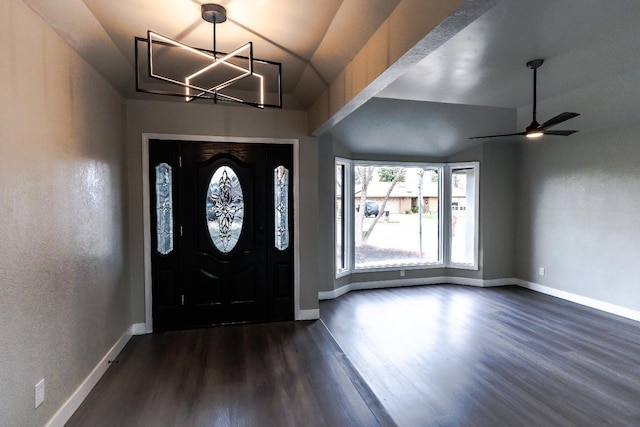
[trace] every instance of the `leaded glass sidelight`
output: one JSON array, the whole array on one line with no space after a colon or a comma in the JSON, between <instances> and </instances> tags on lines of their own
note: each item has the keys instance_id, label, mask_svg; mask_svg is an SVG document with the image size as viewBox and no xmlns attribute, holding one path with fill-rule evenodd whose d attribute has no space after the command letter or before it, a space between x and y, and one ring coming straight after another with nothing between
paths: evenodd
<instances>
[{"instance_id":1,"label":"leaded glass sidelight","mask_svg":"<svg viewBox=\"0 0 640 427\"><path fill-rule=\"evenodd\" d=\"M289 212L289 170L285 167L281 165L274 169L274 206L275 228L275 246L278 250L285 251L289 246L289 224L288 220Z\"/></svg>"},{"instance_id":2,"label":"leaded glass sidelight","mask_svg":"<svg viewBox=\"0 0 640 427\"><path fill-rule=\"evenodd\" d=\"M155 167L156 197L157 239L157 251L163 255L169 254L173 249L173 213L172 190L172 168L166 163L161 163Z\"/></svg>"},{"instance_id":3,"label":"leaded glass sidelight","mask_svg":"<svg viewBox=\"0 0 640 427\"><path fill-rule=\"evenodd\" d=\"M228 166L221 166L214 171L209 184L206 199L206 218L209 234L213 245L221 252L225 254L231 252L239 240L242 231L244 216L244 206L243 193L239 179L234 170Z\"/></svg>"}]
</instances>

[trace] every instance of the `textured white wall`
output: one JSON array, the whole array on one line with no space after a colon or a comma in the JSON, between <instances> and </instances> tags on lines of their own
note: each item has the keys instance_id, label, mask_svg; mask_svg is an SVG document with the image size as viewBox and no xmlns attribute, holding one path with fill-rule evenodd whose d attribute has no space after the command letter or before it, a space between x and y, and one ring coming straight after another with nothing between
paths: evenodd
<instances>
[{"instance_id":1,"label":"textured white wall","mask_svg":"<svg viewBox=\"0 0 640 427\"><path fill-rule=\"evenodd\" d=\"M587 132L580 132L567 138L548 138L523 147L519 164L520 174L518 192L517 277L556 289L634 310L640 310L640 269L636 266L640 256L640 147L638 143L639 123L629 123ZM545 276L538 275L540 266L545 268Z\"/></svg>"},{"instance_id":2,"label":"textured white wall","mask_svg":"<svg viewBox=\"0 0 640 427\"><path fill-rule=\"evenodd\" d=\"M30 9L20 0L2 0L0 6L0 223L0 426L43 426L90 372L130 324L123 220L124 204L124 108L122 98ZM34 410L34 384L45 377L45 403Z\"/></svg>"}]
</instances>

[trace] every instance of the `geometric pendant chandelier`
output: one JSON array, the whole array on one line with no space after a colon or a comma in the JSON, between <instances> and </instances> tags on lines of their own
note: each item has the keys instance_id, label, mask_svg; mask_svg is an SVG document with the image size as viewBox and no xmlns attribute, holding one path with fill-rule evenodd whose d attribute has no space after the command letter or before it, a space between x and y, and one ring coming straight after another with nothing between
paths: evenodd
<instances>
[{"instance_id":1,"label":"geometric pendant chandelier","mask_svg":"<svg viewBox=\"0 0 640 427\"><path fill-rule=\"evenodd\" d=\"M281 63L253 58L253 43L249 42L229 53L218 52L216 48L216 25L225 22L227 18L225 8L216 4L202 4L201 9L202 19L213 25L213 50L208 50L189 46L152 31L148 31L146 39L135 37L136 83L136 90L140 92L181 97L187 102L199 100L245 104L260 108L269 107L282 108Z\"/></svg>"}]
</instances>

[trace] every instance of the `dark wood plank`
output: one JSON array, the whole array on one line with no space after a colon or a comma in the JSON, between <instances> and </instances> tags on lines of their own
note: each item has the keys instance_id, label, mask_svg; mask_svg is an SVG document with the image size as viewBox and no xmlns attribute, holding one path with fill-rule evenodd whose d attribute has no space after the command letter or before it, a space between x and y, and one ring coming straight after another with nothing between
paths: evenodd
<instances>
[{"instance_id":1,"label":"dark wood plank","mask_svg":"<svg viewBox=\"0 0 640 427\"><path fill-rule=\"evenodd\" d=\"M320 322L309 322L232 326L134 337L67 425L72 426L279 425L339 426L386 425L419 426L580 425L640 425L640 324L516 287L486 289L441 285L421 287L353 292L333 301L321 301L321 316L341 346L337 344Z\"/></svg>"},{"instance_id":2,"label":"dark wood plank","mask_svg":"<svg viewBox=\"0 0 640 427\"><path fill-rule=\"evenodd\" d=\"M321 322L283 322L275 323L229 326L163 333L133 337L122 352L116 365L112 365L94 389L69 421L66 426L330 426L357 426L394 425L387 413L343 354Z\"/></svg>"},{"instance_id":3,"label":"dark wood plank","mask_svg":"<svg viewBox=\"0 0 640 427\"><path fill-rule=\"evenodd\" d=\"M517 287L483 289L450 285L416 287L352 292L335 300L321 302L321 317L347 356L399 426L436 425L444 426L557 425L599 426L604 425L640 425L640 324L635 322Z\"/></svg>"}]
</instances>

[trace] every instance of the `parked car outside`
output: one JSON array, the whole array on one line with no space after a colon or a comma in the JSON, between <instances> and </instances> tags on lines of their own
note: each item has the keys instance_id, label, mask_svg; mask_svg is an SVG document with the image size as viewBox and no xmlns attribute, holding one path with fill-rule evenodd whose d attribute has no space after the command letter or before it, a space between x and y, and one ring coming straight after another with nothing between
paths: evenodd
<instances>
[{"instance_id":1,"label":"parked car outside","mask_svg":"<svg viewBox=\"0 0 640 427\"><path fill-rule=\"evenodd\" d=\"M379 212L379 204L376 202L371 201L367 201L365 207L365 217L374 217L378 216ZM358 211L359 213L360 205L356 205L356 211Z\"/></svg>"}]
</instances>

